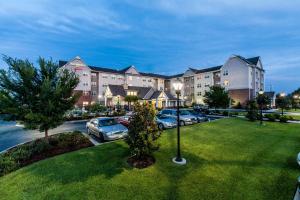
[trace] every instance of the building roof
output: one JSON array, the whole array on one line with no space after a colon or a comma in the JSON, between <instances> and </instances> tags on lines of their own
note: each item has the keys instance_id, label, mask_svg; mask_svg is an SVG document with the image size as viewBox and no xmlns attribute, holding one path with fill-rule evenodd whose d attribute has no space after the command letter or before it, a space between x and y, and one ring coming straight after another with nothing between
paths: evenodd
<instances>
[{"instance_id":1,"label":"building roof","mask_svg":"<svg viewBox=\"0 0 300 200\"><path fill-rule=\"evenodd\" d=\"M258 62L260 58L259 56L250 58L245 58L239 55L234 55L237 57L249 64L253 65L257 65Z\"/></svg>"},{"instance_id":2,"label":"building roof","mask_svg":"<svg viewBox=\"0 0 300 200\"><path fill-rule=\"evenodd\" d=\"M167 96L169 100L176 100L176 97L174 96L169 92L165 91L165 93Z\"/></svg>"},{"instance_id":3,"label":"building roof","mask_svg":"<svg viewBox=\"0 0 300 200\"><path fill-rule=\"evenodd\" d=\"M150 98L151 99L155 99L159 97L162 91L155 91Z\"/></svg>"},{"instance_id":4,"label":"building roof","mask_svg":"<svg viewBox=\"0 0 300 200\"><path fill-rule=\"evenodd\" d=\"M138 91L137 92L137 94L138 98L143 99L144 99L144 98L149 91L150 90L153 88L149 87L144 87L132 86L128 86L128 90Z\"/></svg>"},{"instance_id":5,"label":"building roof","mask_svg":"<svg viewBox=\"0 0 300 200\"><path fill-rule=\"evenodd\" d=\"M112 96L116 96L119 95L123 97L127 96L126 95L126 93L123 86L121 85L108 85L109 88L112 94Z\"/></svg>"},{"instance_id":6,"label":"building roof","mask_svg":"<svg viewBox=\"0 0 300 200\"><path fill-rule=\"evenodd\" d=\"M198 69L196 73L198 74L199 73L203 73L207 72L216 71L221 69L222 65L219 66L217 66L208 68L200 69L199 71Z\"/></svg>"}]
</instances>

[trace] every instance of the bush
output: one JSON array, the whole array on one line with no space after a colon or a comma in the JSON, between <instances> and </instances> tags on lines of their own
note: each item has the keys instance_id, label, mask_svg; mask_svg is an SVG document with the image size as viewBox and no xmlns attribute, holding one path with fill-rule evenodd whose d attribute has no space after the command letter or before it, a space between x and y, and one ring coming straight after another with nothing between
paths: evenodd
<instances>
[{"instance_id":1,"label":"bush","mask_svg":"<svg viewBox=\"0 0 300 200\"><path fill-rule=\"evenodd\" d=\"M223 111L222 115L224 116L228 116L229 112L228 114L228 111Z\"/></svg>"},{"instance_id":2,"label":"bush","mask_svg":"<svg viewBox=\"0 0 300 200\"><path fill-rule=\"evenodd\" d=\"M73 150L79 149L83 147L92 146L89 140L79 132L75 132L69 133L63 133L55 135L50 136L47 141L47 138L38 139L34 141L20 145L9 150L1 155L0 156L0 176L4 175L10 172L18 169L33 162L55 155L59 154Z\"/></svg>"},{"instance_id":3,"label":"bush","mask_svg":"<svg viewBox=\"0 0 300 200\"><path fill-rule=\"evenodd\" d=\"M286 123L288 121L288 117L284 115L279 118L280 122Z\"/></svg>"},{"instance_id":4,"label":"bush","mask_svg":"<svg viewBox=\"0 0 300 200\"><path fill-rule=\"evenodd\" d=\"M152 152L158 149L158 145L157 140L160 135L157 125L155 121L155 115L156 111L151 105L135 103L134 108L133 114L130 121L129 127L128 136L125 140L129 147L132 156L134 156L135 160L143 160L150 156L152 158Z\"/></svg>"},{"instance_id":5,"label":"bush","mask_svg":"<svg viewBox=\"0 0 300 200\"><path fill-rule=\"evenodd\" d=\"M288 120L293 120L295 119L291 116L288 116Z\"/></svg>"},{"instance_id":6,"label":"bush","mask_svg":"<svg viewBox=\"0 0 300 200\"><path fill-rule=\"evenodd\" d=\"M263 116L269 119L267 120L274 122L276 118L274 114L266 114Z\"/></svg>"},{"instance_id":7,"label":"bush","mask_svg":"<svg viewBox=\"0 0 300 200\"><path fill-rule=\"evenodd\" d=\"M277 113L274 113L275 120L276 119L280 119L280 117L281 115Z\"/></svg>"},{"instance_id":8,"label":"bush","mask_svg":"<svg viewBox=\"0 0 300 200\"><path fill-rule=\"evenodd\" d=\"M256 101L251 100L253 101L248 101L247 106L247 111L246 118L247 118L251 121L256 121L258 118L258 110L257 106Z\"/></svg>"}]
</instances>

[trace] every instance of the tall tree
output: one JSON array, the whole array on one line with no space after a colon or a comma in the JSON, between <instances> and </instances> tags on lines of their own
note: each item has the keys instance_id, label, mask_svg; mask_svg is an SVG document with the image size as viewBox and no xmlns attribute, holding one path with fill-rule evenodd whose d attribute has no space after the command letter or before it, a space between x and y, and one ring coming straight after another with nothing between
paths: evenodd
<instances>
[{"instance_id":1,"label":"tall tree","mask_svg":"<svg viewBox=\"0 0 300 200\"><path fill-rule=\"evenodd\" d=\"M206 92L204 96L204 101L209 107L214 108L226 108L228 107L230 102L230 98L228 92L223 87L219 86L211 86L209 91Z\"/></svg>"},{"instance_id":2,"label":"tall tree","mask_svg":"<svg viewBox=\"0 0 300 200\"><path fill-rule=\"evenodd\" d=\"M9 67L9 70L0 70L0 99L2 112L10 114L23 123L26 129L38 129L45 132L45 137L48 137L48 130L54 128L63 123L63 116L67 110L72 109L78 99L78 95L74 95L73 91L79 82L79 80L76 74L65 69L61 69L58 65L51 60L46 60L42 58L38 59L39 68L34 67L34 65L27 60L15 59L6 56L2 57Z\"/></svg>"},{"instance_id":3,"label":"tall tree","mask_svg":"<svg viewBox=\"0 0 300 200\"><path fill-rule=\"evenodd\" d=\"M287 96L283 96L279 94L277 94L276 97L276 106L281 109L282 113L283 116L283 110L289 107L290 104L291 106L291 103L288 97Z\"/></svg>"}]
</instances>

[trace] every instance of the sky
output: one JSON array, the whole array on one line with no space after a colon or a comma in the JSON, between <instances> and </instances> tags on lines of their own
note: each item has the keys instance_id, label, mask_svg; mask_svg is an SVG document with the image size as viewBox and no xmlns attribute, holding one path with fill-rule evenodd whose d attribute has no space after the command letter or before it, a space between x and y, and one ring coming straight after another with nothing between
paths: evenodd
<instances>
[{"instance_id":1,"label":"sky","mask_svg":"<svg viewBox=\"0 0 300 200\"><path fill-rule=\"evenodd\" d=\"M139 71L166 74L183 73L189 66L198 69L224 64L231 55L236 54L246 57L261 56L262 62L266 71L265 90L269 91L271 89L277 92L290 92L300 87L300 0L294 0L174 0L94 0L12 0L8 1L0 0L0 53L8 56L25 59L35 62L39 56L56 60L69 60L78 55L89 65L108 67L120 69L133 64ZM0 60L0 68L8 69L6 64Z\"/></svg>"}]
</instances>

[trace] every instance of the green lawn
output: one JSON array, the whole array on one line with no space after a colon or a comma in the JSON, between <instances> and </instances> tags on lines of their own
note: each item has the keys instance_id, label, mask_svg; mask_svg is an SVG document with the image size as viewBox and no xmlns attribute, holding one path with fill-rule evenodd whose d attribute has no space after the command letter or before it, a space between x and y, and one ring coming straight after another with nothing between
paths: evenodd
<instances>
[{"instance_id":1,"label":"green lawn","mask_svg":"<svg viewBox=\"0 0 300 200\"><path fill-rule=\"evenodd\" d=\"M293 109L287 109L289 110L284 109L284 112L291 112L300 113L300 109L295 109L297 110ZM280 109L279 109L280 111L282 110Z\"/></svg>"},{"instance_id":2,"label":"green lawn","mask_svg":"<svg viewBox=\"0 0 300 200\"><path fill-rule=\"evenodd\" d=\"M148 168L140 170L130 168L126 162L128 151L126 144L122 141L89 148L65 154L36 163L0 178L0 199L26 199L30 200L45 199L125 199L196 199L215 200L222 199L235 200L264 199L268 200L273 199L292 199L297 178L300 174L300 169L296 163L295 158L300 149L300 125L294 124L268 123L264 126L249 122L243 119L224 119L182 128L182 153L189 163L185 166L177 166L170 161L176 152L176 129L165 131L160 141L161 147L159 151L154 154L157 159L156 164Z\"/></svg>"}]
</instances>

